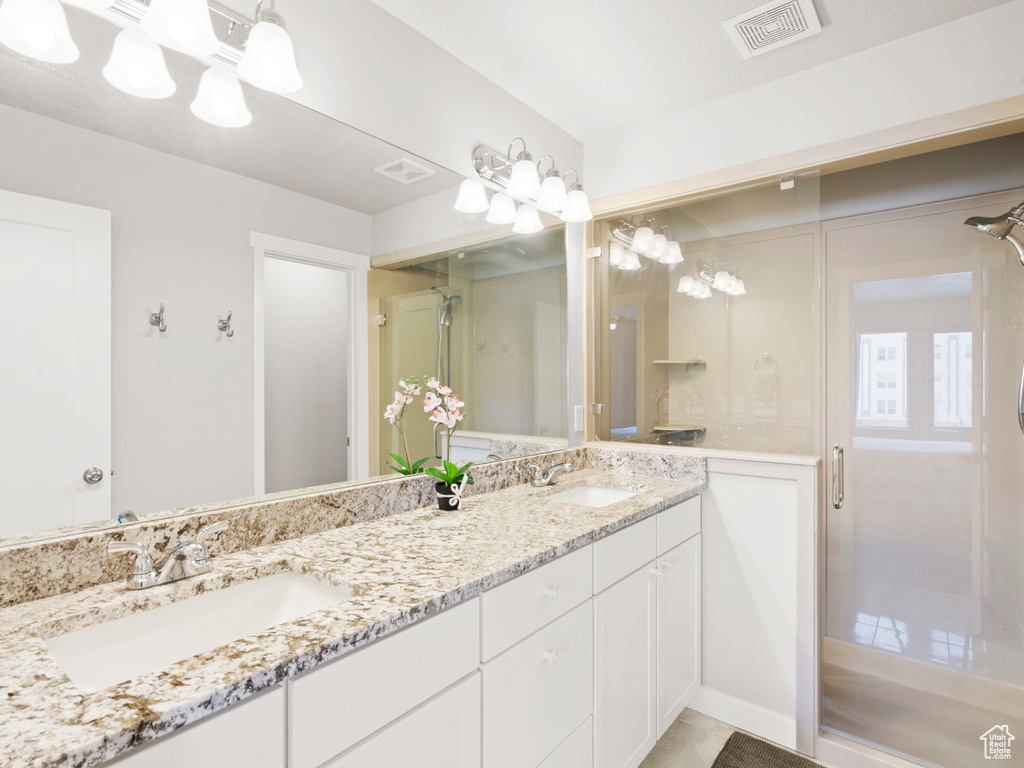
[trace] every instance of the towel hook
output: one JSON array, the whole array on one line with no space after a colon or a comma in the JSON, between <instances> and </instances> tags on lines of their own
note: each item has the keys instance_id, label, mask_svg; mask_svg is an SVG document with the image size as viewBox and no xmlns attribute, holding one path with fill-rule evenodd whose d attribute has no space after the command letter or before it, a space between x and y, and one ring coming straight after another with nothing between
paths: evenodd
<instances>
[{"instance_id":1,"label":"towel hook","mask_svg":"<svg viewBox=\"0 0 1024 768\"><path fill-rule=\"evenodd\" d=\"M755 371L761 370L762 364L774 365L775 363L774 359L771 354L765 352L755 361L754 365Z\"/></svg>"},{"instance_id":2,"label":"towel hook","mask_svg":"<svg viewBox=\"0 0 1024 768\"><path fill-rule=\"evenodd\" d=\"M161 303L159 313L151 313L149 322L151 326L159 327L158 328L161 333L166 332L167 328L164 318L164 313L165 307L163 303Z\"/></svg>"},{"instance_id":3,"label":"towel hook","mask_svg":"<svg viewBox=\"0 0 1024 768\"><path fill-rule=\"evenodd\" d=\"M218 319L217 327L220 332L224 332L229 339L234 335L234 331L230 327L232 315L231 309L229 310L226 319Z\"/></svg>"}]
</instances>

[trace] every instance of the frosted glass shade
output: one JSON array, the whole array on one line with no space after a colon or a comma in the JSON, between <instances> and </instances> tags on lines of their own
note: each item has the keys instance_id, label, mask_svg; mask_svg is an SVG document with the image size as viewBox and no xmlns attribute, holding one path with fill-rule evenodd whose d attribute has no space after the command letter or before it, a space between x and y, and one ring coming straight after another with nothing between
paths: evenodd
<instances>
[{"instance_id":1,"label":"frosted glass shade","mask_svg":"<svg viewBox=\"0 0 1024 768\"><path fill-rule=\"evenodd\" d=\"M71 37L64 11L58 0L3 0L0 10L0 42L19 53L41 61L60 64L75 62L79 57L79 51Z\"/></svg>"},{"instance_id":2,"label":"frosted glass shade","mask_svg":"<svg viewBox=\"0 0 1024 768\"><path fill-rule=\"evenodd\" d=\"M170 97L176 90L175 84L169 75L162 51L157 43L127 30L121 30L115 39L110 60L102 70L104 78L118 89L135 96L153 99Z\"/></svg>"},{"instance_id":3,"label":"frosted glass shade","mask_svg":"<svg viewBox=\"0 0 1024 768\"><path fill-rule=\"evenodd\" d=\"M486 221L493 224L510 224L516 221L517 215L515 203L512 198L503 193L499 192L492 196Z\"/></svg>"},{"instance_id":4,"label":"frosted glass shade","mask_svg":"<svg viewBox=\"0 0 1024 768\"><path fill-rule=\"evenodd\" d=\"M663 234L659 233L654 235L654 248L646 255L659 260L664 260L668 255L668 244L667 237Z\"/></svg>"},{"instance_id":5,"label":"frosted glass shade","mask_svg":"<svg viewBox=\"0 0 1024 768\"><path fill-rule=\"evenodd\" d=\"M675 241L669 241L667 247L667 255L661 258L661 262L669 265L683 262L684 258L679 243Z\"/></svg>"},{"instance_id":6,"label":"frosted glass shade","mask_svg":"<svg viewBox=\"0 0 1024 768\"><path fill-rule=\"evenodd\" d=\"M624 254L624 261L617 267L623 271L633 271L642 269L638 254L631 250L626 250Z\"/></svg>"},{"instance_id":7,"label":"frosted glass shade","mask_svg":"<svg viewBox=\"0 0 1024 768\"><path fill-rule=\"evenodd\" d=\"M243 57L238 66L238 74L249 83L262 89L278 93L291 93L302 88L303 82L296 65L292 41L284 28L272 22L262 21L254 26L250 32Z\"/></svg>"},{"instance_id":8,"label":"frosted glass shade","mask_svg":"<svg viewBox=\"0 0 1024 768\"><path fill-rule=\"evenodd\" d=\"M540 195L538 199L538 207L544 210L554 213L558 213L563 210L566 202L566 192L564 184L561 178L557 176L549 176L541 182Z\"/></svg>"},{"instance_id":9,"label":"frosted glass shade","mask_svg":"<svg viewBox=\"0 0 1024 768\"><path fill-rule=\"evenodd\" d=\"M115 0L64 0L65 3L71 5L87 9L94 10L109 8L114 4Z\"/></svg>"},{"instance_id":10,"label":"frosted glass shade","mask_svg":"<svg viewBox=\"0 0 1024 768\"><path fill-rule=\"evenodd\" d=\"M211 55L219 49L219 43L214 33L209 9L206 0L152 0L149 9L140 21L141 29L155 41L167 47L190 55L199 56Z\"/></svg>"},{"instance_id":11,"label":"frosted glass shade","mask_svg":"<svg viewBox=\"0 0 1024 768\"><path fill-rule=\"evenodd\" d=\"M588 221L594 218L590 208L589 201L585 193L582 189L574 189L567 194L565 205L560 215L561 220L570 223L578 223Z\"/></svg>"},{"instance_id":12,"label":"frosted glass shade","mask_svg":"<svg viewBox=\"0 0 1024 768\"><path fill-rule=\"evenodd\" d=\"M609 260L610 266L619 266L625 259L625 250L621 244L615 242L611 242L609 250Z\"/></svg>"},{"instance_id":13,"label":"frosted glass shade","mask_svg":"<svg viewBox=\"0 0 1024 768\"><path fill-rule=\"evenodd\" d=\"M689 294L695 288L695 282L693 277L689 276L681 276L678 282L676 291L679 293Z\"/></svg>"},{"instance_id":14,"label":"frosted glass shade","mask_svg":"<svg viewBox=\"0 0 1024 768\"><path fill-rule=\"evenodd\" d=\"M252 115L247 107L239 81L229 74L215 68L209 68L202 74L196 98L190 103L190 109L197 117L216 126L232 128L247 126L252 120Z\"/></svg>"},{"instance_id":15,"label":"frosted glass shade","mask_svg":"<svg viewBox=\"0 0 1024 768\"><path fill-rule=\"evenodd\" d=\"M732 287L732 277L727 271L721 270L716 273L712 283L712 287L719 291L726 292Z\"/></svg>"},{"instance_id":16,"label":"frosted glass shade","mask_svg":"<svg viewBox=\"0 0 1024 768\"><path fill-rule=\"evenodd\" d=\"M712 295L711 288L704 282L700 281L698 285L696 286L694 296L699 299L703 299L710 298Z\"/></svg>"},{"instance_id":17,"label":"frosted glass shade","mask_svg":"<svg viewBox=\"0 0 1024 768\"><path fill-rule=\"evenodd\" d=\"M536 166L531 159L521 159L514 164L511 173L508 189L508 194L512 197L521 199L536 198L540 197L541 186Z\"/></svg>"},{"instance_id":18,"label":"frosted glass shade","mask_svg":"<svg viewBox=\"0 0 1024 768\"><path fill-rule=\"evenodd\" d=\"M652 228L645 226L641 226L636 230L633 240L633 250L639 253L647 254L654 246L654 234Z\"/></svg>"},{"instance_id":19,"label":"frosted glass shade","mask_svg":"<svg viewBox=\"0 0 1024 768\"><path fill-rule=\"evenodd\" d=\"M538 211L533 205L523 204L518 207L515 223L512 231L521 234L528 234L541 231L543 228Z\"/></svg>"},{"instance_id":20,"label":"frosted glass shade","mask_svg":"<svg viewBox=\"0 0 1024 768\"><path fill-rule=\"evenodd\" d=\"M732 288L729 292L730 295L736 296L741 295L745 295L746 293L744 281L740 278L734 278L734 284Z\"/></svg>"},{"instance_id":21,"label":"frosted glass shade","mask_svg":"<svg viewBox=\"0 0 1024 768\"><path fill-rule=\"evenodd\" d=\"M468 213L479 213L490 210L485 188L482 184L471 179L463 179L454 207L458 211Z\"/></svg>"}]
</instances>

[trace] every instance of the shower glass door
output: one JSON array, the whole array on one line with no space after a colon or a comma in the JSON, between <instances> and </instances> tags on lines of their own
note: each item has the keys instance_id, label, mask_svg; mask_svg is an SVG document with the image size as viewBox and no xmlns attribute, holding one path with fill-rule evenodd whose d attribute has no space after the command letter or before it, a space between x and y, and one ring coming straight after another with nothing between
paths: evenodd
<instances>
[{"instance_id":1,"label":"shower glass door","mask_svg":"<svg viewBox=\"0 0 1024 768\"><path fill-rule=\"evenodd\" d=\"M990 750L1015 735L1024 758L1024 438L1018 425L1017 406L1024 347L1024 270L1008 245L962 225L967 216L999 214L1020 200L1020 193L985 196L823 224L827 315L827 442L844 447L845 503L834 509L831 482L827 483L826 623L822 647L822 727L924 764L955 768L992 764Z\"/></svg>"}]
</instances>

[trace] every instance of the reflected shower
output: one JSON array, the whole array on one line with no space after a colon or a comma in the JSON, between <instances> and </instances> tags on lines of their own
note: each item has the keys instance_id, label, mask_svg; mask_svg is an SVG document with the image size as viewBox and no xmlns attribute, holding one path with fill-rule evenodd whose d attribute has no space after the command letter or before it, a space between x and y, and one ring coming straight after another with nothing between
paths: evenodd
<instances>
[{"instance_id":1,"label":"reflected shower","mask_svg":"<svg viewBox=\"0 0 1024 768\"><path fill-rule=\"evenodd\" d=\"M1024 223L1024 201L1002 216L992 217L972 217L967 219L964 224L986 233L998 239L1007 241L1014 249L1024 267L1024 243L1011 233L1015 225Z\"/></svg>"},{"instance_id":2,"label":"reflected shower","mask_svg":"<svg viewBox=\"0 0 1024 768\"><path fill-rule=\"evenodd\" d=\"M463 303L463 298L457 294L446 294L443 290L432 286L431 293L440 296L437 311L438 348L437 363L437 378L443 385L450 386L451 370L451 320L453 311ZM448 347L447 366L442 366L444 328L448 329Z\"/></svg>"}]
</instances>

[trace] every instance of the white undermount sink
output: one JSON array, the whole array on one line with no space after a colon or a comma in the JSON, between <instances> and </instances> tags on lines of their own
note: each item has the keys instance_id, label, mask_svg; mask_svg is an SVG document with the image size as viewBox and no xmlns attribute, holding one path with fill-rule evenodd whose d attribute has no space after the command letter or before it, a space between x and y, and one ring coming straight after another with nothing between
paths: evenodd
<instances>
[{"instance_id":1,"label":"white undermount sink","mask_svg":"<svg viewBox=\"0 0 1024 768\"><path fill-rule=\"evenodd\" d=\"M635 491L616 489L594 486L580 486L545 497L549 500L597 508L604 507L637 495Z\"/></svg>"},{"instance_id":2,"label":"white undermount sink","mask_svg":"<svg viewBox=\"0 0 1024 768\"><path fill-rule=\"evenodd\" d=\"M295 619L351 598L351 591L334 588L293 572L285 572L133 614L45 640L46 644L64 671L78 688L86 692L96 691L159 669L241 638Z\"/></svg>"}]
</instances>

